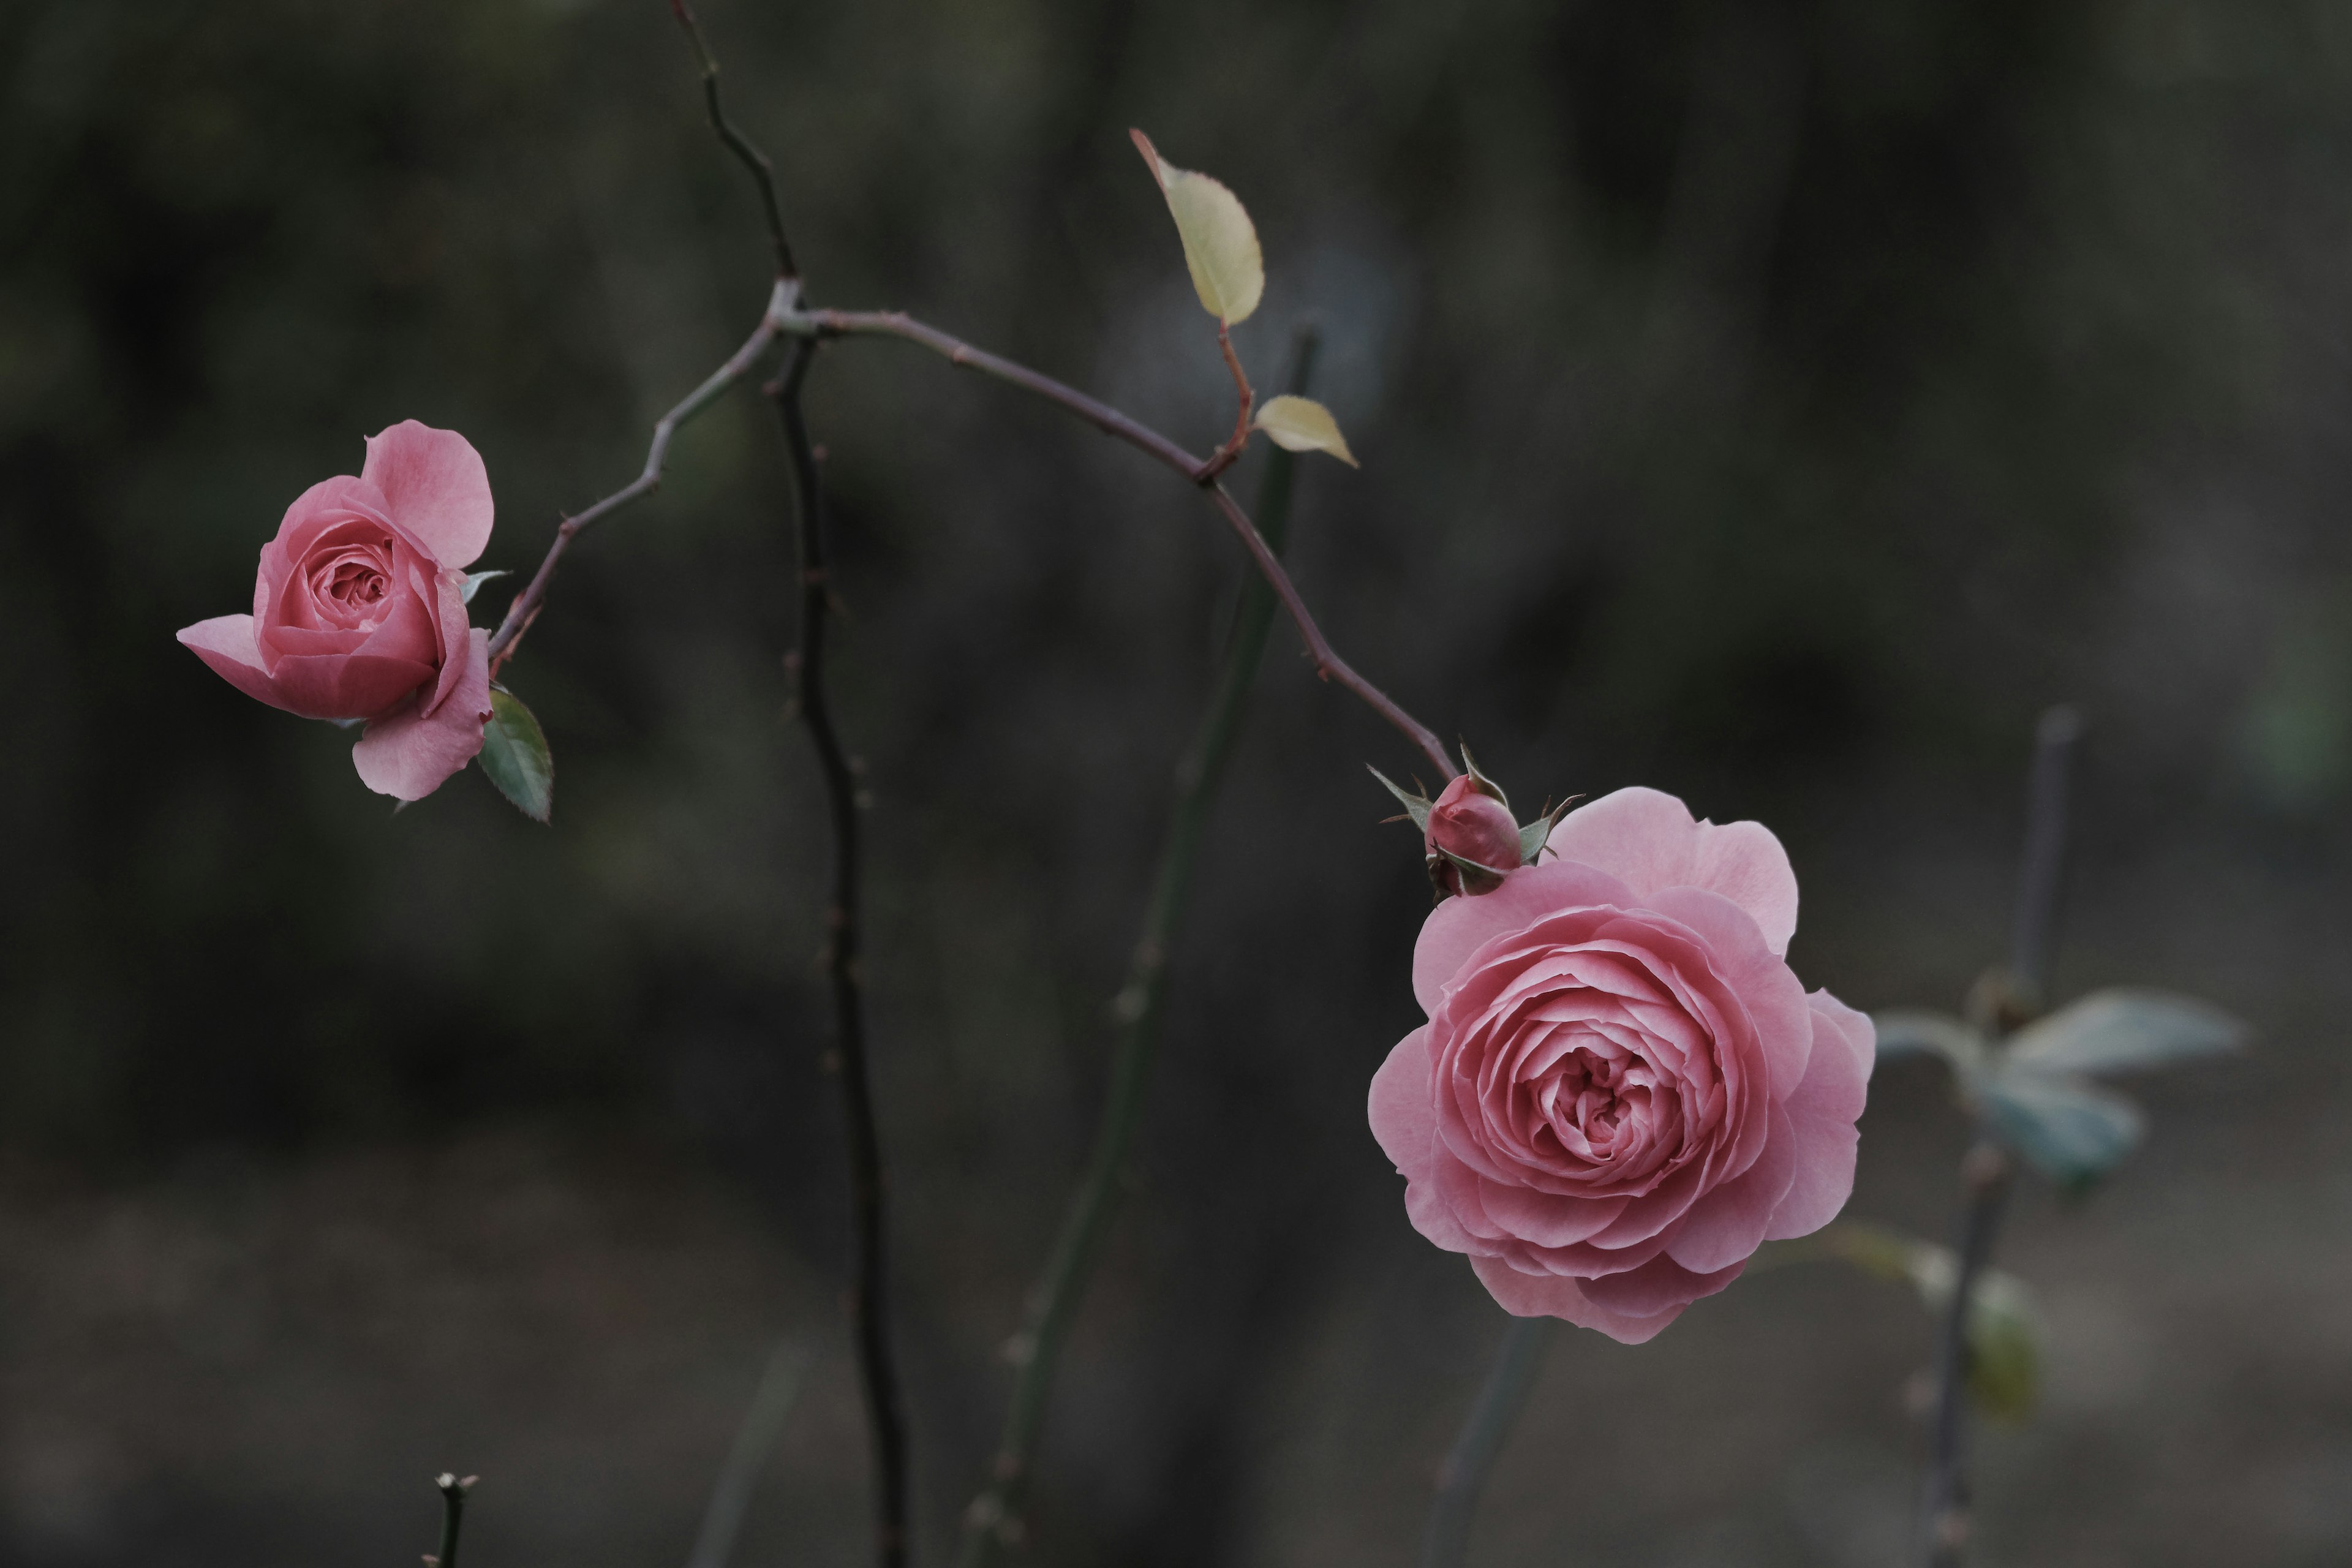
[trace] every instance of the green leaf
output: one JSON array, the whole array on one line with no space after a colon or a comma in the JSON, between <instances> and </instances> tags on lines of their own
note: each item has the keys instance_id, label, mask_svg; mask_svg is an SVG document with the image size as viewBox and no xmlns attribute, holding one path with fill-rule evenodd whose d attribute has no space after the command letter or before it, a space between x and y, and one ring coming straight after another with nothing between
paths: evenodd
<instances>
[{"instance_id":1,"label":"green leaf","mask_svg":"<svg viewBox=\"0 0 2352 1568\"><path fill-rule=\"evenodd\" d=\"M1322 405L1303 397L1283 394L1269 400L1257 411L1253 426L1265 432L1277 446L1293 452L1325 451L1351 467L1358 466L1331 415Z\"/></svg>"},{"instance_id":2,"label":"green leaf","mask_svg":"<svg viewBox=\"0 0 2352 1568\"><path fill-rule=\"evenodd\" d=\"M1948 1015L1923 1010L1894 1009L1872 1015L1876 1033L1876 1057L1881 1061L1921 1054L1941 1057L1950 1068L1964 1094L1973 1097L1989 1058L1990 1050L1982 1035L1960 1019Z\"/></svg>"},{"instance_id":3,"label":"green leaf","mask_svg":"<svg viewBox=\"0 0 2352 1568\"><path fill-rule=\"evenodd\" d=\"M508 570L499 569L467 574L462 591L462 602L470 605L478 590L487 581L512 574Z\"/></svg>"},{"instance_id":4,"label":"green leaf","mask_svg":"<svg viewBox=\"0 0 2352 1568\"><path fill-rule=\"evenodd\" d=\"M1231 190L1209 175L1168 165L1141 130L1131 130L1130 136L1159 183L1177 225L1190 274L1202 306L1226 326L1242 322L1256 309L1263 292L1264 268L1258 237L1244 208Z\"/></svg>"},{"instance_id":5,"label":"green leaf","mask_svg":"<svg viewBox=\"0 0 2352 1568\"><path fill-rule=\"evenodd\" d=\"M2241 1048L2248 1032L2243 1023L2197 999L2157 991L2118 988L2095 992L2024 1027L2012 1036L2007 1056L2011 1068L2075 1074L2095 1074L2147 1068L2231 1053Z\"/></svg>"},{"instance_id":6,"label":"green leaf","mask_svg":"<svg viewBox=\"0 0 2352 1568\"><path fill-rule=\"evenodd\" d=\"M535 716L519 698L500 688L492 689L492 716L486 725L480 761L485 773L509 801L531 818L547 824L551 813L552 763L545 736Z\"/></svg>"},{"instance_id":7,"label":"green leaf","mask_svg":"<svg viewBox=\"0 0 2352 1568\"><path fill-rule=\"evenodd\" d=\"M1423 795L1408 792L1374 768L1368 767L1368 771L1402 803L1416 828L1425 833L1427 829L1427 819L1432 803Z\"/></svg>"},{"instance_id":8,"label":"green leaf","mask_svg":"<svg viewBox=\"0 0 2352 1568\"><path fill-rule=\"evenodd\" d=\"M2001 1071L1984 1086L1981 1095L1984 1120L2000 1142L2054 1182L2070 1188L2087 1185L2112 1171L2140 1140L2145 1126L2137 1108L2123 1097L2084 1080L2031 1069Z\"/></svg>"}]
</instances>

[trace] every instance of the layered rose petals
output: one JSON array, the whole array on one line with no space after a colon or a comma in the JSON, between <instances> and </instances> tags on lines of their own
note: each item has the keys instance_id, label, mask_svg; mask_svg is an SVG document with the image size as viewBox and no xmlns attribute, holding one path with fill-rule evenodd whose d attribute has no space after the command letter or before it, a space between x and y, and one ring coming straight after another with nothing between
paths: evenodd
<instances>
[{"instance_id":1,"label":"layered rose petals","mask_svg":"<svg viewBox=\"0 0 2352 1568\"><path fill-rule=\"evenodd\" d=\"M368 787L410 800L427 795L478 753L489 710L486 636L468 627L462 571L486 545L494 512L482 459L461 436L406 420L369 439L363 474L324 479L298 497L261 555L251 615L217 617L184 629L178 639L247 695L309 718L368 721L354 762Z\"/></svg>"},{"instance_id":2,"label":"layered rose petals","mask_svg":"<svg viewBox=\"0 0 2352 1568\"><path fill-rule=\"evenodd\" d=\"M1782 957L1795 921L1796 885L1777 839L1759 825L1696 823L1678 801L1650 790L1625 790L1570 814L1549 837L1559 859L1515 871L1492 894L1448 900L1431 913L1415 952L1414 984L1430 1021L1400 1042L1374 1079L1369 1108L1373 1132L1407 1181L1407 1214L1432 1243L1471 1255L1479 1278L1509 1312L1559 1316L1632 1343L1651 1338L1694 1300L1728 1286L1762 1240L1805 1234L1832 1219L1849 1194L1873 1042L1869 1021L1821 992L1808 999Z\"/></svg>"}]
</instances>

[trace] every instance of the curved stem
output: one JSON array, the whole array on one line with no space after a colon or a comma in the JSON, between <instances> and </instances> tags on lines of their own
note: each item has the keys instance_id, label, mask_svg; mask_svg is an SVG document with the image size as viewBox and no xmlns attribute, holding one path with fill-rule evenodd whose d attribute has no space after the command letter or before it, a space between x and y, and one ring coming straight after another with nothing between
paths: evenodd
<instances>
[{"instance_id":1,"label":"curved stem","mask_svg":"<svg viewBox=\"0 0 2352 1568\"><path fill-rule=\"evenodd\" d=\"M885 1175L867 1063L860 963L860 837L856 773L832 719L824 680L827 628L831 602L822 486L801 403L802 387L815 350L814 342L798 343L782 376L768 389L781 418L793 471L801 579L800 635L795 661L798 712L810 735L824 783L834 849L824 965L835 1009L835 1044L831 1063L840 1082L849 1145L855 1260L849 1300L873 1444L878 1552L880 1568L902 1568L908 1551L908 1443L904 1411L887 1331Z\"/></svg>"},{"instance_id":2,"label":"curved stem","mask_svg":"<svg viewBox=\"0 0 2352 1568\"><path fill-rule=\"evenodd\" d=\"M1122 1027L1112 1061L1111 1081L1092 1154L1013 1347L1017 1373L989 1481L966 1511L958 1562L965 1568L978 1568L1024 1538L1026 1498L1059 1358L1130 1181L1129 1164L1159 1039L1168 984L1168 958L1187 910L1195 865L1223 776L1235 744L1276 607L1274 593L1264 577L1245 581L1225 662L1194 741L1177 769L1177 792L1142 930L1113 1011ZM1279 550L1286 534L1296 459L1279 449L1270 455L1258 500L1269 550ZM1294 390L1303 391L1311 373L1316 339L1303 332L1292 377Z\"/></svg>"},{"instance_id":3,"label":"curved stem","mask_svg":"<svg viewBox=\"0 0 2352 1568\"><path fill-rule=\"evenodd\" d=\"M1531 1390L1553 1319L1535 1317L1511 1319L1495 1362L1465 1422L1442 1466L1423 1542L1421 1568L1458 1568L1465 1562L1468 1538L1476 1506L1495 1462Z\"/></svg>"},{"instance_id":4,"label":"curved stem","mask_svg":"<svg viewBox=\"0 0 2352 1568\"><path fill-rule=\"evenodd\" d=\"M1364 700L1417 747L1446 780L1461 772L1435 734L1341 659L1331 647L1279 561L1244 510L1216 482L1216 459L1198 459L1162 435L1099 400L1024 366L977 348L899 311L859 312L786 310L778 322L782 331L817 337L887 336L915 343L962 365L1038 395L1160 461L1208 491L1298 629L1320 677L1334 680Z\"/></svg>"},{"instance_id":5,"label":"curved stem","mask_svg":"<svg viewBox=\"0 0 2352 1568\"><path fill-rule=\"evenodd\" d=\"M782 320L797 299L796 286L787 279L774 285L769 308L758 327L730 359L656 422L645 464L636 479L581 512L563 519L548 551L522 593L514 599L488 643L493 677L511 656L543 605L555 567L575 536L589 526L653 491L659 485L671 441L678 428L707 408L721 394L748 375L776 339Z\"/></svg>"}]
</instances>

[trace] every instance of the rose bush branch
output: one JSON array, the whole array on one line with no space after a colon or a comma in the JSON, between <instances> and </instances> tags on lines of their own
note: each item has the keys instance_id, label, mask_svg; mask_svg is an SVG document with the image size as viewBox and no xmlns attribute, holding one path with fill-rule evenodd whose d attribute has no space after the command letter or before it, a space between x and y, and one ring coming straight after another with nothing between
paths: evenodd
<instances>
[{"instance_id":1,"label":"rose bush branch","mask_svg":"<svg viewBox=\"0 0 2352 1568\"><path fill-rule=\"evenodd\" d=\"M1326 637L1282 564L1244 510L1216 480L1222 464L1198 458L1164 436L1118 410L1055 379L974 346L899 311L858 312L787 308L777 322L782 331L825 338L884 335L919 345L960 365L1030 392L1149 455L1206 490L1297 626L1319 677L1345 687L1406 737L1446 780L1461 772L1435 734L1340 658Z\"/></svg>"},{"instance_id":2,"label":"rose bush branch","mask_svg":"<svg viewBox=\"0 0 2352 1568\"><path fill-rule=\"evenodd\" d=\"M825 918L824 966L836 1019L833 1068L841 1086L849 1142L855 1260L850 1301L874 1452L878 1555L882 1568L897 1568L908 1560L908 1429L888 1333L887 1237L884 1172L866 1047L861 965L859 793L854 767L834 723L824 679L832 601L821 475L802 408L801 392L816 347L805 340L796 345L782 375L766 389L779 415L793 472L800 586L800 634L793 662L798 715L809 733L824 780L833 841L833 875Z\"/></svg>"},{"instance_id":3,"label":"rose bush branch","mask_svg":"<svg viewBox=\"0 0 2352 1568\"><path fill-rule=\"evenodd\" d=\"M556 565L579 532L654 491L660 484L672 440L679 428L708 408L719 395L750 375L777 340L782 322L797 299L797 282L785 279L777 280L762 320L731 357L656 422L644 465L636 479L578 513L563 518L547 552L523 591L515 597L489 641L490 670L495 677L542 609Z\"/></svg>"},{"instance_id":4,"label":"rose bush branch","mask_svg":"<svg viewBox=\"0 0 2352 1568\"><path fill-rule=\"evenodd\" d=\"M1047 1266L1030 1297L1024 1324L1011 1344L1016 1377L988 1481L965 1512L959 1562L966 1568L980 1568L1026 1535L1024 1510L1052 1388L1063 1350L1131 1178L1129 1163L1164 1014L1170 956L1189 905L1195 865L1223 777L1240 730L1276 610L1275 594L1264 576L1244 581L1226 657L1199 731L1177 769L1177 792L1145 919L1125 983L1112 1006L1121 1032L1111 1062L1110 1083L1092 1153ZM1270 550L1284 544L1295 473L1290 453L1272 453L1260 489L1258 512ZM1309 331L1299 335L1291 378L1294 392L1306 391L1318 342Z\"/></svg>"}]
</instances>

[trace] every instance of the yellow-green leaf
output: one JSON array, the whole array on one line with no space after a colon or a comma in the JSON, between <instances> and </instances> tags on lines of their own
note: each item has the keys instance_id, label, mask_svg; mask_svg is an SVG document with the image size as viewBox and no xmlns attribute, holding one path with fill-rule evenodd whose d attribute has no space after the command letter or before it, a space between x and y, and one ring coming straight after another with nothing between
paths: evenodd
<instances>
[{"instance_id":1,"label":"yellow-green leaf","mask_svg":"<svg viewBox=\"0 0 2352 1568\"><path fill-rule=\"evenodd\" d=\"M1319 403L1299 396L1286 395L1274 397L1259 409L1253 424L1282 448L1294 452L1324 451L1352 467L1358 466L1330 413Z\"/></svg>"},{"instance_id":2,"label":"yellow-green leaf","mask_svg":"<svg viewBox=\"0 0 2352 1568\"><path fill-rule=\"evenodd\" d=\"M1161 187L1178 228L1190 275L1204 308L1226 325L1241 322L1257 308L1264 289L1264 268L1258 238L1245 209L1231 190L1211 176L1166 164L1144 132L1135 129L1129 134Z\"/></svg>"}]
</instances>

